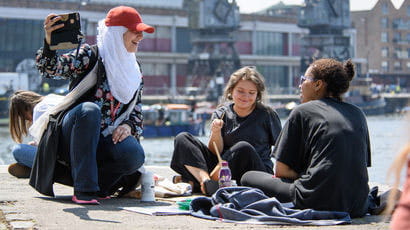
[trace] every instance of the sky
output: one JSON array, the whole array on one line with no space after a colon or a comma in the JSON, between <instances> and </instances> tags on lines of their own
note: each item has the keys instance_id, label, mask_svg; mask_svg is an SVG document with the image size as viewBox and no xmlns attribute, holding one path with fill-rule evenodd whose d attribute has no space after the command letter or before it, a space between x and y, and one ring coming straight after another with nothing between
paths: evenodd
<instances>
[{"instance_id":1,"label":"sky","mask_svg":"<svg viewBox=\"0 0 410 230\"><path fill-rule=\"evenodd\" d=\"M243 13L250 13L264 9L279 2L280 0L236 0L236 1L240 8L240 12ZM376 4L378 0L350 0L350 7L351 11L365 10L369 10ZM300 5L305 2L303 1L305 0L282 0L285 4L296 4ZM404 0L391 0L393 4L398 9Z\"/></svg>"}]
</instances>

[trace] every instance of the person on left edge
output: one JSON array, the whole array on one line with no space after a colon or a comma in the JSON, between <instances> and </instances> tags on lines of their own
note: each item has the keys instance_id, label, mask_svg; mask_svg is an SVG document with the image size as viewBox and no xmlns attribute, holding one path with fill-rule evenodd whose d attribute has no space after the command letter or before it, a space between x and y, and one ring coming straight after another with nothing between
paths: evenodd
<instances>
[{"instance_id":1,"label":"person on left edge","mask_svg":"<svg viewBox=\"0 0 410 230\"><path fill-rule=\"evenodd\" d=\"M63 96L54 94L51 94L44 96L32 91L18 90L11 95L9 99L9 129L11 137L17 144L13 146L12 153L16 161L16 163L9 164L8 172L12 175L18 178L29 178L31 170L37 149L37 143L34 141L29 141L27 144L23 143L23 138L29 135L29 126L34 123L43 113L52 108L62 100Z\"/></svg>"},{"instance_id":2,"label":"person on left edge","mask_svg":"<svg viewBox=\"0 0 410 230\"><path fill-rule=\"evenodd\" d=\"M119 183L124 177L132 175L143 165L145 158L144 151L138 139L142 131L142 121L141 98L143 84L141 71L135 55L139 43L143 38L143 32L154 33L154 27L144 24L139 13L133 7L120 6L110 9L105 19L99 22L98 28L97 45L91 46L85 43L78 52L74 51L59 55L49 48L52 31L61 28L64 24L54 24L62 18L55 14L49 14L44 21L45 38L44 47L37 52L36 63L38 69L42 75L48 78L70 80L70 93L65 97L72 96L79 99L66 112L62 120L61 137L59 141L60 149L70 150L60 154L61 159L67 159L73 181L74 193L71 201L82 204L99 204L98 200L114 193ZM33 172L29 183L38 190L38 181L43 179ZM90 74L96 75L96 81L89 83L87 79ZM41 170L41 166L34 165L33 170ZM42 191L43 194L54 194L50 191ZM81 91L88 86L88 91ZM34 163L41 164L41 160Z\"/></svg>"}]
</instances>

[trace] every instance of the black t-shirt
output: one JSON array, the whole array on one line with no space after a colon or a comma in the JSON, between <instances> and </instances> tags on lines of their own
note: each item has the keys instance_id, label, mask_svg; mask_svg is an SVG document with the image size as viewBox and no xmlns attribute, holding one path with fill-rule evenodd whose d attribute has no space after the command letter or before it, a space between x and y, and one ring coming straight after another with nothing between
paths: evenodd
<instances>
[{"instance_id":1,"label":"black t-shirt","mask_svg":"<svg viewBox=\"0 0 410 230\"><path fill-rule=\"evenodd\" d=\"M368 182L367 166L370 166L371 157L369 135L366 119L362 111L356 106L329 98L311 101L300 105L292 111L278 139L274 153L274 157L291 168L301 176L292 185L293 202L298 209L310 208L318 210L347 211L353 216L360 216L367 210Z\"/></svg>"},{"instance_id":2,"label":"black t-shirt","mask_svg":"<svg viewBox=\"0 0 410 230\"><path fill-rule=\"evenodd\" d=\"M233 103L230 104L224 105L216 109L212 116L212 119L219 118L224 114L223 119L224 125L221 131L224 146L223 151L224 152L240 141L246 141L253 146L268 169L272 170L273 166L271 159L271 150L281 130L281 122L276 112L273 109L258 103L254 110L246 117L241 117L236 114L233 109Z\"/></svg>"}]
</instances>

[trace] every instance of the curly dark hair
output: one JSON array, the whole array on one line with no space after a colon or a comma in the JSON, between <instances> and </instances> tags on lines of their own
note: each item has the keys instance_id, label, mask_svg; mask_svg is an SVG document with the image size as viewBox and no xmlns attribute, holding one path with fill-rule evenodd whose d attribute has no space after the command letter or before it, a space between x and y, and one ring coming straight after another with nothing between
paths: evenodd
<instances>
[{"instance_id":1,"label":"curly dark hair","mask_svg":"<svg viewBox=\"0 0 410 230\"><path fill-rule=\"evenodd\" d=\"M312 73L315 80L324 80L327 84L327 96L331 96L341 101L342 99L342 95L349 89L350 83L355 75L355 69L354 65L350 59L343 63L338 61L334 59L318 59L310 65L311 69L311 73Z\"/></svg>"}]
</instances>

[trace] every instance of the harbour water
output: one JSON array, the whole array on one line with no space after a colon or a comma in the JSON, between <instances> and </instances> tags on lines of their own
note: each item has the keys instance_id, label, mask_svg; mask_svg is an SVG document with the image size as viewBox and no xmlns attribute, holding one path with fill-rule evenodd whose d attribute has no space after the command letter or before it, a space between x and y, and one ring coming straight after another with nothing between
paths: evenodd
<instances>
[{"instance_id":1,"label":"harbour water","mask_svg":"<svg viewBox=\"0 0 410 230\"><path fill-rule=\"evenodd\" d=\"M392 116L371 116L367 118L369 128L372 152L372 167L369 168L369 180L373 182L382 183L386 183L386 173L393 159L405 142L410 139L410 120L404 116L394 115ZM168 166L172 155L173 147L173 138L150 139L142 139L141 141L146 153L146 165ZM0 164L9 164L15 161L10 153L11 149L14 144L9 135L8 126L0 127ZM199 137L203 142L207 143L208 137ZM283 125L286 120L282 120Z\"/></svg>"}]
</instances>

